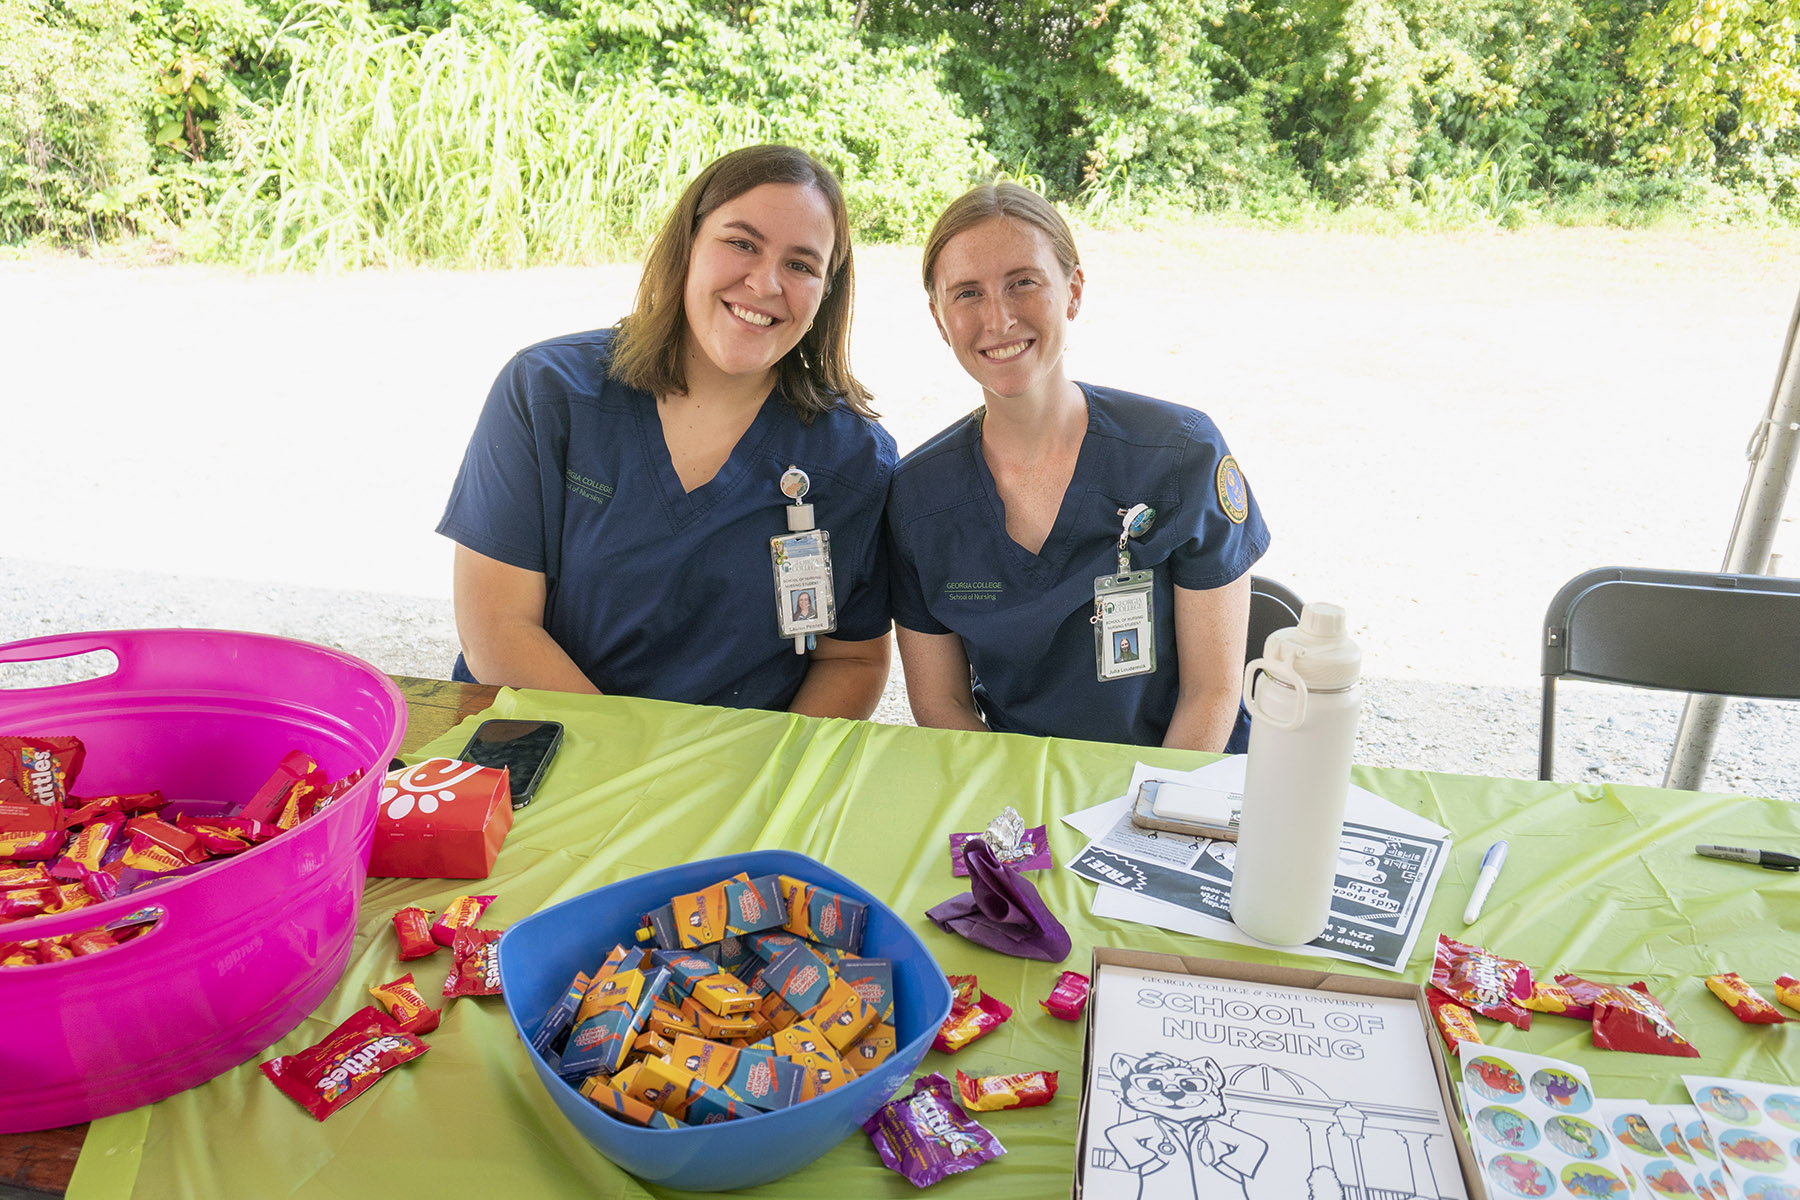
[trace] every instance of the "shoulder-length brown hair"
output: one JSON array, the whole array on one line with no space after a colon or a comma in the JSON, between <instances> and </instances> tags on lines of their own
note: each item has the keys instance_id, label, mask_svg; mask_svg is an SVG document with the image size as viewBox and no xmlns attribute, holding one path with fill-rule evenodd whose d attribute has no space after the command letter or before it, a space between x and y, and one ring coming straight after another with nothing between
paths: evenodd
<instances>
[{"instance_id":1,"label":"shoulder-length brown hair","mask_svg":"<svg viewBox=\"0 0 1800 1200\"><path fill-rule=\"evenodd\" d=\"M1065 278L1071 277L1081 262L1070 228L1054 205L1037 193L1014 182L1003 180L976 186L949 204L934 224L924 247L922 277L926 293L932 293L936 260L949 241L962 232L991 218L1004 217L1036 227L1045 234Z\"/></svg>"},{"instance_id":2,"label":"shoulder-length brown hair","mask_svg":"<svg viewBox=\"0 0 1800 1200\"><path fill-rule=\"evenodd\" d=\"M836 175L806 152L783 145L758 145L728 153L701 170L674 206L648 252L633 311L618 323L609 374L624 383L658 396L687 390L682 354L688 324L683 298L695 236L703 220L720 206L765 183L799 184L815 188L831 208L834 230L833 249L825 275L826 291L811 327L776 367L782 394L807 424L841 400L859 415L874 418L870 394L850 372L848 348L854 289L853 259L847 210Z\"/></svg>"}]
</instances>

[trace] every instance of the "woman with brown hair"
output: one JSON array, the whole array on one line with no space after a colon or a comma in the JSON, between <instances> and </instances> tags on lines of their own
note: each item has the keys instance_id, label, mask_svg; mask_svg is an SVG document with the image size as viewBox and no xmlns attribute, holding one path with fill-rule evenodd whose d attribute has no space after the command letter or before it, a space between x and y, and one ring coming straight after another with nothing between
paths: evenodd
<instances>
[{"instance_id":1,"label":"woman with brown hair","mask_svg":"<svg viewBox=\"0 0 1800 1200\"><path fill-rule=\"evenodd\" d=\"M438 531L455 540L454 601L461 648L456 677L521 687L620 694L862 719L874 711L889 663L885 562L880 547L880 509L896 456L847 360L854 277L845 202L833 173L804 152L785 146L756 146L726 155L702 170L679 200L649 251L634 310L615 327L552 339L519 352L501 373L486 402ZM805 622L792 617L788 596L819 579L817 614ZM811 525L787 516L803 494L827 540L789 531Z\"/></svg>"},{"instance_id":2,"label":"woman with brown hair","mask_svg":"<svg viewBox=\"0 0 1800 1200\"><path fill-rule=\"evenodd\" d=\"M984 406L907 455L895 472L887 509L895 625L914 717L923 725L1210 750L1243 750L1249 724L1239 701L1249 607L1249 571L1270 540L1248 485L1213 421L1193 408L1069 379L1063 361L1067 328L1080 308L1085 282L1072 236L1056 208L1024 187L1004 182L975 188L948 206L927 240L922 277L938 332L982 390Z\"/></svg>"}]
</instances>

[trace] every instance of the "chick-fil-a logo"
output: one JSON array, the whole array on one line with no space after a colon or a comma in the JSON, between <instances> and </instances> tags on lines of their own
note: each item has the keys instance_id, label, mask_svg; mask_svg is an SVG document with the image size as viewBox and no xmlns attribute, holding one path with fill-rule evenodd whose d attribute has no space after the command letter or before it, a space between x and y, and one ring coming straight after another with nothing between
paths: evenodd
<instances>
[{"instance_id":1,"label":"chick-fil-a logo","mask_svg":"<svg viewBox=\"0 0 1800 1200\"><path fill-rule=\"evenodd\" d=\"M431 815L442 804L455 800L454 786L487 768L449 758L431 758L390 776L380 794L380 803L385 818L397 821L409 815L416 807L421 814Z\"/></svg>"}]
</instances>

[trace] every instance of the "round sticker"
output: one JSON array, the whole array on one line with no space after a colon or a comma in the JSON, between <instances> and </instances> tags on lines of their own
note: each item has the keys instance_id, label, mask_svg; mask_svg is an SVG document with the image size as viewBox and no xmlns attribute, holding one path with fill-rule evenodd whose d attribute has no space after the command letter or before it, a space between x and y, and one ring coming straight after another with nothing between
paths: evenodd
<instances>
[{"instance_id":1,"label":"round sticker","mask_svg":"<svg viewBox=\"0 0 1800 1200\"><path fill-rule=\"evenodd\" d=\"M1522 1154L1506 1153L1494 1157L1488 1164L1488 1175L1498 1189L1507 1195L1521 1197L1546 1197L1556 1188L1557 1178L1544 1164Z\"/></svg>"},{"instance_id":2,"label":"round sticker","mask_svg":"<svg viewBox=\"0 0 1800 1200\"><path fill-rule=\"evenodd\" d=\"M1220 462L1216 475L1216 487L1222 511L1235 524L1240 524L1247 520L1249 497L1247 484L1233 456L1227 455Z\"/></svg>"},{"instance_id":3,"label":"round sticker","mask_svg":"<svg viewBox=\"0 0 1800 1200\"><path fill-rule=\"evenodd\" d=\"M1753 1176L1744 1181L1743 1189L1746 1200L1800 1200L1800 1188L1777 1178L1762 1176Z\"/></svg>"},{"instance_id":4,"label":"round sticker","mask_svg":"<svg viewBox=\"0 0 1800 1200\"><path fill-rule=\"evenodd\" d=\"M1582 1113L1591 1108L1593 1101L1591 1092L1579 1079L1570 1073L1559 1069L1546 1067L1534 1072L1530 1084L1532 1094L1543 1104L1566 1113Z\"/></svg>"},{"instance_id":5,"label":"round sticker","mask_svg":"<svg viewBox=\"0 0 1800 1200\"><path fill-rule=\"evenodd\" d=\"M1685 1176L1675 1163L1666 1158L1654 1161L1643 1168L1643 1180L1652 1192L1659 1196L1680 1197L1692 1197L1695 1193Z\"/></svg>"},{"instance_id":6,"label":"round sticker","mask_svg":"<svg viewBox=\"0 0 1800 1200\"><path fill-rule=\"evenodd\" d=\"M1660 1156L1665 1152L1645 1118L1638 1113L1627 1113L1615 1118L1612 1124L1613 1135L1622 1143L1650 1156Z\"/></svg>"},{"instance_id":7,"label":"round sticker","mask_svg":"<svg viewBox=\"0 0 1800 1200\"><path fill-rule=\"evenodd\" d=\"M1549 1119L1545 1125L1545 1135L1552 1145L1570 1157L1585 1160L1590 1160L1606 1156L1611 1146L1604 1133L1592 1123L1578 1117L1557 1116Z\"/></svg>"},{"instance_id":8,"label":"round sticker","mask_svg":"<svg viewBox=\"0 0 1800 1200\"><path fill-rule=\"evenodd\" d=\"M1764 1109L1770 1118L1788 1129L1800 1130L1800 1096L1788 1093L1774 1093L1767 1096L1764 1101Z\"/></svg>"},{"instance_id":9,"label":"round sticker","mask_svg":"<svg viewBox=\"0 0 1800 1200\"><path fill-rule=\"evenodd\" d=\"M1577 1197L1622 1197L1628 1195L1630 1190L1625 1181L1609 1170L1597 1166L1581 1164L1571 1164L1563 1168L1560 1176L1564 1186L1571 1195Z\"/></svg>"},{"instance_id":10,"label":"round sticker","mask_svg":"<svg viewBox=\"0 0 1800 1200\"><path fill-rule=\"evenodd\" d=\"M1693 1155L1682 1136L1678 1127L1672 1122L1661 1127L1660 1134L1664 1149L1671 1158L1690 1164L1694 1161Z\"/></svg>"},{"instance_id":11,"label":"round sticker","mask_svg":"<svg viewBox=\"0 0 1800 1200\"><path fill-rule=\"evenodd\" d=\"M1511 1066L1495 1058L1483 1056L1476 1058L1465 1067L1465 1081L1478 1095L1489 1100L1506 1100L1522 1096L1525 1089L1523 1081L1519 1075Z\"/></svg>"},{"instance_id":12,"label":"round sticker","mask_svg":"<svg viewBox=\"0 0 1800 1200\"><path fill-rule=\"evenodd\" d=\"M1779 1145L1770 1138L1749 1130L1729 1130L1719 1138L1719 1148L1728 1162L1760 1172L1780 1172L1788 1165L1788 1158Z\"/></svg>"},{"instance_id":13,"label":"round sticker","mask_svg":"<svg viewBox=\"0 0 1800 1200\"><path fill-rule=\"evenodd\" d=\"M1745 1125L1753 1122L1759 1117L1759 1111L1755 1103L1749 1097L1726 1086L1712 1085L1700 1090L1695 1097L1698 1107L1704 1112L1728 1124Z\"/></svg>"},{"instance_id":14,"label":"round sticker","mask_svg":"<svg viewBox=\"0 0 1800 1200\"><path fill-rule=\"evenodd\" d=\"M1535 1123L1528 1117L1512 1108L1501 1105L1495 1105L1483 1109L1477 1114L1474 1124L1479 1134L1493 1144L1516 1150L1529 1150L1534 1148L1540 1140L1540 1133Z\"/></svg>"},{"instance_id":15,"label":"round sticker","mask_svg":"<svg viewBox=\"0 0 1800 1200\"><path fill-rule=\"evenodd\" d=\"M1684 1127L1683 1133L1684 1139L1695 1154L1711 1161L1716 1161L1717 1153L1711 1137L1703 1121L1695 1120Z\"/></svg>"}]
</instances>

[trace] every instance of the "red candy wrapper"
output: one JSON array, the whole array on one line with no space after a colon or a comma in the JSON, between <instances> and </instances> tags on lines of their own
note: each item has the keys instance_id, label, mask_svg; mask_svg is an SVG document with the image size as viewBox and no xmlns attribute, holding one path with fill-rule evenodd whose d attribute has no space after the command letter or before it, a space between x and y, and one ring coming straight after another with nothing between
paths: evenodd
<instances>
[{"instance_id":1,"label":"red candy wrapper","mask_svg":"<svg viewBox=\"0 0 1800 1200\"><path fill-rule=\"evenodd\" d=\"M1706 987L1724 1003L1741 1022L1752 1024L1769 1024L1784 1023L1789 1020L1736 973L1723 973L1706 977Z\"/></svg>"},{"instance_id":2,"label":"red candy wrapper","mask_svg":"<svg viewBox=\"0 0 1800 1200\"><path fill-rule=\"evenodd\" d=\"M66 823L65 803L84 756L83 743L72 737L34 737L0 736L0 781L15 785L0 795L0 817L13 829L58 829Z\"/></svg>"},{"instance_id":3,"label":"red candy wrapper","mask_svg":"<svg viewBox=\"0 0 1800 1200\"><path fill-rule=\"evenodd\" d=\"M1800 980L1791 975L1784 973L1775 980L1776 999L1788 1007L1800 1012Z\"/></svg>"},{"instance_id":4,"label":"red candy wrapper","mask_svg":"<svg viewBox=\"0 0 1800 1200\"><path fill-rule=\"evenodd\" d=\"M396 912L393 919L399 946L399 958L404 961L427 956L436 952L438 945L432 935L432 916L428 910L415 907L406 907Z\"/></svg>"},{"instance_id":5,"label":"red candy wrapper","mask_svg":"<svg viewBox=\"0 0 1800 1200\"><path fill-rule=\"evenodd\" d=\"M1532 995L1533 983L1531 969L1520 961L1501 958L1482 948L1470 946L1440 934L1437 943L1430 983L1453 1001L1478 1014L1513 1024L1524 1031L1530 1028L1531 1012L1518 1003Z\"/></svg>"},{"instance_id":6,"label":"red candy wrapper","mask_svg":"<svg viewBox=\"0 0 1800 1200\"><path fill-rule=\"evenodd\" d=\"M457 931L452 946L454 962L445 981L442 993L443 997L494 995L501 994L498 949L498 942L504 931L496 930L462 929Z\"/></svg>"},{"instance_id":7,"label":"red candy wrapper","mask_svg":"<svg viewBox=\"0 0 1800 1200\"><path fill-rule=\"evenodd\" d=\"M423 1040L398 1028L394 1021L371 1005L359 1010L313 1047L261 1063L261 1069L277 1087L321 1122L370 1088L388 1070L422 1055L429 1048Z\"/></svg>"},{"instance_id":8,"label":"red candy wrapper","mask_svg":"<svg viewBox=\"0 0 1800 1200\"><path fill-rule=\"evenodd\" d=\"M889 1102L863 1125L886 1167L901 1174L916 1187L928 1187L956 1173L971 1170L1006 1152L997 1139L969 1116L958 1103L952 1085L942 1075L934 1073L915 1079L912 1095Z\"/></svg>"},{"instance_id":9,"label":"red candy wrapper","mask_svg":"<svg viewBox=\"0 0 1800 1200\"><path fill-rule=\"evenodd\" d=\"M1592 1044L1599 1048L1683 1057L1699 1057L1699 1051L1676 1030L1662 1006L1648 991L1645 983L1635 982L1628 988L1611 988L1595 1001Z\"/></svg>"},{"instance_id":10,"label":"red candy wrapper","mask_svg":"<svg viewBox=\"0 0 1800 1200\"><path fill-rule=\"evenodd\" d=\"M1061 975L1050 996L1039 1004L1053 1016L1064 1020L1075 1021L1081 1018L1089 997L1090 982L1087 976L1074 972L1065 971Z\"/></svg>"},{"instance_id":11,"label":"red candy wrapper","mask_svg":"<svg viewBox=\"0 0 1800 1200\"><path fill-rule=\"evenodd\" d=\"M971 1077L958 1070L956 1076L958 1097L964 1108L976 1111L988 1111L1039 1106L1050 1102L1057 1090L1057 1072L1032 1072L1001 1076Z\"/></svg>"},{"instance_id":12,"label":"red candy wrapper","mask_svg":"<svg viewBox=\"0 0 1800 1200\"><path fill-rule=\"evenodd\" d=\"M996 997L984 994L974 1003L959 1010L955 1008L939 1029L932 1046L943 1053L954 1053L995 1029L1012 1016L1012 1009Z\"/></svg>"},{"instance_id":13,"label":"red candy wrapper","mask_svg":"<svg viewBox=\"0 0 1800 1200\"><path fill-rule=\"evenodd\" d=\"M1427 991L1427 1000L1435 1022L1448 1047L1454 1054L1462 1043L1484 1044L1474 1024L1471 1012L1465 1007L1451 1000L1441 992L1434 989Z\"/></svg>"},{"instance_id":14,"label":"red candy wrapper","mask_svg":"<svg viewBox=\"0 0 1800 1200\"><path fill-rule=\"evenodd\" d=\"M430 927L430 935L440 946L451 947L457 930L474 928L489 905L496 899L494 895L480 896L460 896L453 900Z\"/></svg>"},{"instance_id":15,"label":"red candy wrapper","mask_svg":"<svg viewBox=\"0 0 1800 1200\"><path fill-rule=\"evenodd\" d=\"M409 972L398 979L369 989L371 995L382 1005L398 1027L407 1033L424 1034L437 1028L441 1018L440 1010L431 1008L415 984L413 975Z\"/></svg>"}]
</instances>

